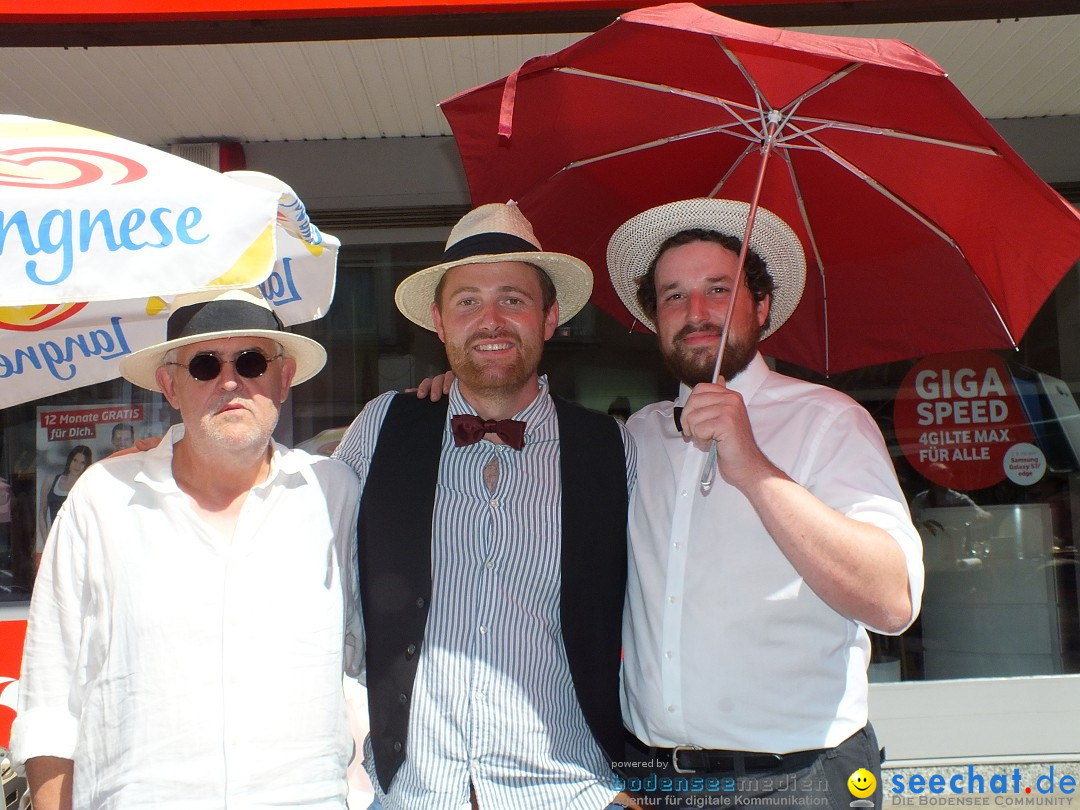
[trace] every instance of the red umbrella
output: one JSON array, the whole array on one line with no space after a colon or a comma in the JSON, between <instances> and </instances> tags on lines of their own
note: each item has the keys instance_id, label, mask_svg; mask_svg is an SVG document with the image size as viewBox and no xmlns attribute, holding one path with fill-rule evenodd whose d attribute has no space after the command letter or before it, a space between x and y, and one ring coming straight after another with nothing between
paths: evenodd
<instances>
[{"instance_id":1,"label":"red umbrella","mask_svg":"<svg viewBox=\"0 0 1080 810\"><path fill-rule=\"evenodd\" d=\"M475 204L516 199L546 248L586 258L597 274L593 302L627 324L632 323L604 273L606 243L618 224L649 207L678 199L711 196L751 201L759 190L761 204L786 220L801 238L808 260L807 288L797 312L762 347L767 354L827 373L937 352L1014 346L1048 295L1080 255L1080 215L1025 164L929 58L902 42L813 35L747 25L684 3L632 11L600 31L557 53L530 60L509 77L452 97L441 105L453 129Z\"/></svg>"}]
</instances>

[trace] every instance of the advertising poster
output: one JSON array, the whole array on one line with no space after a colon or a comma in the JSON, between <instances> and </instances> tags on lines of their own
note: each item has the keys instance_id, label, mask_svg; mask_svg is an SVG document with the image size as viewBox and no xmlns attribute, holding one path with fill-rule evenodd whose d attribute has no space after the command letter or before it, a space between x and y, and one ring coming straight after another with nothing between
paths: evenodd
<instances>
[{"instance_id":1,"label":"advertising poster","mask_svg":"<svg viewBox=\"0 0 1080 810\"><path fill-rule=\"evenodd\" d=\"M915 469L930 481L953 490L970 491L986 488L1008 479L1023 486L1036 484L1046 472L1046 459L1038 446L1014 377L1004 360L992 352L974 351L927 357L912 367L902 384L895 401L894 420L897 439L905 456Z\"/></svg>"},{"instance_id":2,"label":"advertising poster","mask_svg":"<svg viewBox=\"0 0 1080 810\"><path fill-rule=\"evenodd\" d=\"M37 438L36 503L37 535L36 550L40 553L54 516L77 479L89 464L102 459L115 452L132 446L135 439L162 434L165 428L155 422L157 409L138 404L115 403L80 406L42 406L37 408L36 424Z\"/></svg>"}]
</instances>

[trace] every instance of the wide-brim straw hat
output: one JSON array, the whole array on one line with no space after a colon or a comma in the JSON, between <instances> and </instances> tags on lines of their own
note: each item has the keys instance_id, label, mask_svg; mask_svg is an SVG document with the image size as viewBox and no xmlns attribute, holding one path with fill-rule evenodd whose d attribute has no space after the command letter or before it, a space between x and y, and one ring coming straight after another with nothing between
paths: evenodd
<instances>
[{"instance_id":1,"label":"wide-brim straw hat","mask_svg":"<svg viewBox=\"0 0 1080 810\"><path fill-rule=\"evenodd\" d=\"M310 379L322 369L326 361L326 350L316 341L287 331L271 306L256 288L245 289L213 290L177 295L172 303L166 330L166 341L132 353L121 360L120 371L123 377L137 386L160 392L155 373L169 351L197 342L236 337L266 338L281 344L284 355L296 361L296 371L291 385L296 385Z\"/></svg>"},{"instance_id":2,"label":"wide-brim straw hat","mask_svg":"<svg viewBox=\"0 0 1080 810\"><path fill-rule=\"evenodd\" d=\"M565 323L582 309L591 295L593 283L592 272L586 263L572 256L542 250L531 225L515 203L500 204L494 203L480 206L464 216L451 231L440 263L416 272L404 279L395 290L395 302L400 312L411 321L428 330L435 331L431 310L437 286L445 273L454 267L471 264L519 261L535 265L546 273L554 285L559 306L559 324Z\"/></svg>"},{"instance_id":3,"label":"wide-brim straw hat","mask_svg":"<svg viewBox=\"0 0 1080 810\"><path fill-rule=\"evenodd\" d=\"M647 272L661 245L672 236L686 230L701 229L744 240L750 205L744 202L723 199L697 198L668 203L645 211L628 220L615 231L608 244L607 261L613 287L628 310L640 322L655 333L657 327L642 311L637 299L638 279ZM756 212L749 246L763 261L774 283L768 327L762 331L761 338L767 337L783 325L798 305L805 287L806 261L801 242L788 224L772 212L759 206Z\"/></svg>"}]
</instances>

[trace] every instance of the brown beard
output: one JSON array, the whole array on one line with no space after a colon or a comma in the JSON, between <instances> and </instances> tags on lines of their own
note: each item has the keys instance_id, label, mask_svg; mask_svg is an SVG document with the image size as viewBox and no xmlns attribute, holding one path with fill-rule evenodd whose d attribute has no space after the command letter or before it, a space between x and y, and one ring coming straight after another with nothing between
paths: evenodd
<instances>
[{"instance_id":1,"label":"brown beard","mask_svg":"<svg viewBox=\"0 0 1080 810\"><path fill-rule=\"evenodd\" d=\"M703 347L696 349L687 349L680 341L692 334L702 333L720 335L722 328L711 323L701 326L685 326L675 336L670 344L661 344L661 353L666 366L679 381L691 387L703 382L713 382L713 375L716 359L716 351L711 347ZM755 355L760 339L760 327L756 327L752 333L742 336L729 333L719 375L729 381L746 368Z\"/></svg>"},{"instance_id":2,"label":"brown beard","mask_svg":"<svg viewBox=\"0 0 1080 810\"><path fill-rule=\"evenodd\" d=\"M489 396L515 393L526 385L536 374L541 351L535 351L515 332L501 328L494 332L481 332L471 335L464 345L446 342L445 349L449 363L464 389ZM513 364L488 367L481 362L475 362L468 349L474 342L494 340L503 337L511 340L519 347L518 355Z\"/></svg>"}]
</instances>

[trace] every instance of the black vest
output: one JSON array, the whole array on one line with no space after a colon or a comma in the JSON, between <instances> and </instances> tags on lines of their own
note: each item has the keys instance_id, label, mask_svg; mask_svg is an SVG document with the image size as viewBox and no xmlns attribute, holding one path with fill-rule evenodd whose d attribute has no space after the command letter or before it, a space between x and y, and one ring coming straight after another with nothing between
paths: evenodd
<instances>
[{"instance_id":1,"label":"black vest","mask_svg":"<svg viewBox=\"0 0 1080 810\"><path fill-rule=\"evenodd\" d=\"M385 417L364 487L358 526L358 548L362 605L366 637L366 664L371 736L377 777L385 793L405 758L409 710L431 597L431 530L448 396L436 404L402 393L394 398ZM615 420L553 396L559 425L562 498L560 622L576 696L591 732L611 759L621 758L622 728L619 694L622 613L626 575L626 522L628 505L623 444Z\"/></svg>"}]
</instances>

